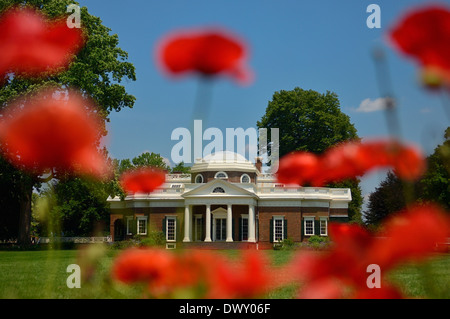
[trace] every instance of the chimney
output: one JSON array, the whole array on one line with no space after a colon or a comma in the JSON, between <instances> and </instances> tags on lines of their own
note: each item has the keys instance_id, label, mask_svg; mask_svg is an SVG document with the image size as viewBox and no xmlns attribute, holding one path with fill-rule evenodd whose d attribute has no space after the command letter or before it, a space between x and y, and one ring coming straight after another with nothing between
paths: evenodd
<instances>
[{"instance_id":1,"label":"chimney","mask_svg":"<svg viewBox=\"0 0 450 319\"><path fill-rule=\"evenodd\" d=\"M255 160L255 165L258 171L261 172L262 168L262 158L260 157L256 157Z\"/></svg>"}]
</instances>

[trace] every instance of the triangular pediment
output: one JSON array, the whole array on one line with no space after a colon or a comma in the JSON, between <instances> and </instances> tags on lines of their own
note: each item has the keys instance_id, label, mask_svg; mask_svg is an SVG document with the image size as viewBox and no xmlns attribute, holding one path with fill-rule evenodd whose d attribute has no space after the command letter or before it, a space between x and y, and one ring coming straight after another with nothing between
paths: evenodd
<instances>
[{"instance_id":1,"label":"triangular pediment","mask_svg":"<svg viewBox=\"0 0 450 319\"><path fill-rule=\"evenodd\" d=\"M210 196L224 196L224 197L228 196L251 197L258 197L254 193L244 189L238 186L221 179L217 179L202 185L194 189L183 194L182 197Z\"/></svg>"}]
</instances>

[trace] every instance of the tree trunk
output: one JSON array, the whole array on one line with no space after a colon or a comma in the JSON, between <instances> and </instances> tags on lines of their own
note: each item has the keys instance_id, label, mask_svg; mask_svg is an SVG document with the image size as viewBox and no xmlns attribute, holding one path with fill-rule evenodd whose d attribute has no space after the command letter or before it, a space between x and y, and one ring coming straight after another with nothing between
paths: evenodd
<instances>
[{"instance_id":1,"label":"tree trunk","mask_svg":"<svg viewBox=\"0 0 450 319\"><path fill-rule=\"evenodd\" d=\"M20 197L19 212L19 224L18 245L31 245L31 239L30 235L31 231L31 214L32 192L32 188L33 190L32 184L28 181L22 181L21 189L22 193Z\"/></svg>"}]
</instances>

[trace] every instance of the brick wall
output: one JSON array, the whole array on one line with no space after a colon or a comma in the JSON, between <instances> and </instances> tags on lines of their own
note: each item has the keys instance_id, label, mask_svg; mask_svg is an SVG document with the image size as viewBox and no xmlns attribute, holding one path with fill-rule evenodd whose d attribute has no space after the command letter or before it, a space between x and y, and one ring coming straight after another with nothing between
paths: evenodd
<instances>
[{"instance_id":1,"label":"brick wall","mask_svg":"<svg viewBox=\"0 0 450 319\"><path fill-rule=\"evenodd\" d=\"M287 237L297 242L301 242L301 213L299 207L258 207L259 215L259 242L263 243L270 243L270 234L271 220L273 216L284 216L285 220L287 220Z\"/></svg>"}]
</instances>

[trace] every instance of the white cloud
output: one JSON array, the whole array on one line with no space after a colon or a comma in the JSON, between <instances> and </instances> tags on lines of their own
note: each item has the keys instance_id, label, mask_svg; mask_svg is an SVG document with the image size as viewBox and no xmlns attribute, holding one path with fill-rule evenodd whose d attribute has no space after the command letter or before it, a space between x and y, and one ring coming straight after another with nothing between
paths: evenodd
<instances>
[{"instance_id":1,"label":"white cloud","mask_svg":"<svg viewBox=\"0 0 450 319\"><path fill-rule=\"evenodd\" d=\"M365 113L378 111L383 110L385 109L386 101L385 103L385 98L378 98L374 100L372 100L368 98L362 101L359 106L355 111L358 112L365 112Z\"/></svg>"}]
</instances>

